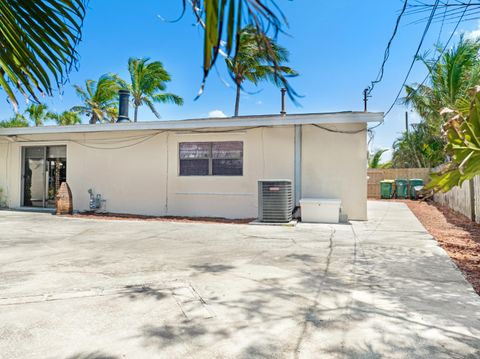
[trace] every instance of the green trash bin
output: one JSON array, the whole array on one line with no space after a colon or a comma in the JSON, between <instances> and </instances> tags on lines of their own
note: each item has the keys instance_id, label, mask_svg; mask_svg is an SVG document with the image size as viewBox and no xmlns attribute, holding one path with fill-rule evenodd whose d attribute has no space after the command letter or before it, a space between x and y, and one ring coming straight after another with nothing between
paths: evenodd
<instances>
[{"instance_id":1,"label":"green trash bin","mask_svg":"<svg viewBox=\"0 0 480 359\"><path fill-rule=\"evenodd\" d=\"M396 192L396 197L401 199L405 199L407 198L408 188L408 180L404 179L397 179L395 180Z\"/></svg>"},{"instance_id":2,"label":"green trash bin","mask_svg":"<svg viewBox=\"0 0 480 359\"><path fill-rule=\"evenodd\" d=\"M410 185L410 198L412 199L416 199L417 197L417 191L415 190L416 186L418 190L419 187L424 187L424 183L423 179L410 179L409 183Z\"/></svg>"},{"instance_id":3,"label":"green trash bin","mask_svg":"<svg viewBox=\"0 0 480 359\"><path fill-rule=\"evenodd\" d=\"M382 180L384 181L380 181L380 190L381 198L384 199L388 199L392 198L393 194L393 185L394 181L392 180Z\"/></svg>"}]
</instances>

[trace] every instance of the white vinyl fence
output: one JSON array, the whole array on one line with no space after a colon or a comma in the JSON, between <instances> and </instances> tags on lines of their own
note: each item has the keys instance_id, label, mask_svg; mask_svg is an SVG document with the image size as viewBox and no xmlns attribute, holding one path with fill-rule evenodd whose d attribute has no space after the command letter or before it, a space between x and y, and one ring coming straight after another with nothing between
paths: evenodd
<instances>
[{"instance_id":1,"label":"white vinyl fence","mask_svg":"<svg viewBox=\"0 0 480 359\"><path fill-rule=\"evenodd\" d=\"M456 187L446 193L438 193L434 195L434 201L440 204L445 205L457 212L458 212L466 216L470 219L480 223L480 176L476 176L472 181L465 181L461 187Z\"/></svg>"}]
</instances>

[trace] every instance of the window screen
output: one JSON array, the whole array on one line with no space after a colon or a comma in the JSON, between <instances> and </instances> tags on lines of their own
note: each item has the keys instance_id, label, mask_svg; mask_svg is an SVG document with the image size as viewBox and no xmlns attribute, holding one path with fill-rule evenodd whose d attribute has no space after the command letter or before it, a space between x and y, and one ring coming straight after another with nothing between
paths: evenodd
<instances>
[{"instance_id":1,"label":"window screen","mask_svg":"<svg viewBox=\"0 0 480 359\"><path fill-rule=\"evenodd\" d=\"M239 141L226 141L222 142L184 142L179 144L180 176L206 176L210 175L217 176L239 176L243 175L243 142Z\"/></svg>"}]
</instances>

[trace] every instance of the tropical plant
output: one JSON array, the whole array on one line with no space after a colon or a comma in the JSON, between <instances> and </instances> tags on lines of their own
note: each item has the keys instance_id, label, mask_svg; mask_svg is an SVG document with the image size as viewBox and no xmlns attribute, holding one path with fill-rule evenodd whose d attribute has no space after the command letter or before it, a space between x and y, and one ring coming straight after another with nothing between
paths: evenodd
<instances>
[{"instance_id":1,"label":"tropical plant","mask_svg":"<svg viewBox=\"0 0 480 359\"><path fill-rule=\"evenodd\" d=\"M130 83L128 83L116 75L117 82L124 88L128 88L132 97L132 104L134 108L134 122L137 122L138 116L138 110L140 106L147 105L157 118L161 117L155 107L155 103L173 103L177 105L183 105L183 99L179 96L172 93L164 92L166 89L166 83L171 81L171 77L165 69L160 61L149 62L150 58L130 58L128 62L128 68L130 76Z\"/></svg>"},{"instance_id":2,"label":"tropical plant","mask_svg":"<svg viewBox=\"0 0 480 359\"><path fill-rule=\"evenodd\" d=\"M448 120L444 126L444 134L447 140L446 151L450 159L450 161L439 168L431 175L432 180L427 187L437 191L441 191L446 192L456 186L461 186L464 181L472 179L475 176L480 174L480 85L470 90L468 99L461 100L457 101L457 105L452 109L443 109L442 114Z\"/></svg>"},{"instance_id":3,"label":"tropical plant","mask_svg":"<svg viewBox=\"0 0 480 359\"><path fill-rule=\"evenodd\" d=\"M224 53L228 57L236 58L239 51L239 39L242 28L249 25L254 27L257 33L267 36L267 31L275 37L287 23L286 18L275 0L195 0L191 1L181 0L183 4L182 16L189 4L200 26L204 29L203 54L203 79L199 94L199 97L203 91L206 79L217 60L220 53ZM277 79L287 90L288 95L292 98L297 95L279 69L281 65L277 60L273 49L267 48L268 63L276 68L274 75Z\"/></svg>"},{"instance_id":4,"label":"tropical plant","mask_svg":"<svg viewBox=\"0 0 480 359\"><path fill-rule=\"evenodd\" d=\"M114 122L118 114L117 106L118 106L117 96L121 86L115 78L110 75L102 75L97 82L90 79L85 81L85 87L74 85L75 91L82 101L83 105L74 106L70 110L79 114L88 116L90 125L99 122Z\"/></svg>"},{"instance_id":5,"label":"tropical plant","mask_svg":"<svg viewBox=\"0 0 480 359\"><path fill-rule=\"evenodd\" d=\"M33 126L42 126L46 120L51 119L54 114L48 111L47 105L43 104L38 104L32 103L26 108L25 112L28 116L28 118L30 122Z\"/></svg>"},{"instance_id":6,"label":"tropical plant","mask_svg":"<svg viewBox=\"0 0 480 359\"><path fill-rule=\"evenodd\" d=\"M22 114L16 113L13 117L8 120L0 122L0 127L6 128L21 127L28 127L28 122L27 120Z\"/></svg>"},{"instance_id":7,"label":"tropical plant","mask_svg":"<svg viewBox=\"0 0 480 359\"><path fill-rule=\"evenodd\" d=\"M435 134L440 134L443 121L440 111L446 107L453 107L459 99L465 98L469 89L480 83L480 64L478 56L480 48L480 44L478 41L468 40L461 38L458 44L451 49L444 52L440 60L435 60L429 59L427 54L419 57L419 61L423 62L427 68L429 73L429 85L422 84L418 85L406 86L406 90L407 96L402 100L406 105L412 107L423 119L429 123L430 129L434 130ZM437 50L442 53L444 51L440 48Z\"/></svg>"},{"instance_id":8,"label":"tropical plant","mask_svg":"<svg viewBox=\"0 0 480 359\"><path fill-rule=\"evenodd\" d=\"M51 95L54 87L62 85L68 72L74 67L78 59L76 48L81 38L81 32L85 11L85 0L51 0L37 1L1 0L0 8L0 85L4 90L15 109L19 105L14 91L17 90L26 97L31 97L38 101L37 93Z\"/></svg>"},{"instance_id":9,"label":"tropical plant","mask_svg":"<svg viewBox=\"0 0 480 359\"><path fill-rule=\"evenodd\" d=\"M271 38L259 32L253 26L249 26L241 30L240 34L238 50L235 57L231 58L226 58L226 63L229 70L232 74L236 87L235 109L234 114L238 116L239 110L241 90L245 81L249 81L256 85L262 81L269 81L277 86L281 86L285 83L280 81L278 76L279 72L283 78L297 76L299 73L288 67L281 64L288 61L289 54L287 50L279 45ZM273 57L275 64L271 61Z\"/></svg>"},{"instance_id":10,"label":"tropical plant","mask_svg":"<svg viewBox=\"0 0 480 359\"><path fill-rule=\"evenodd\" d=\"M454 107L456 103L466 97L469 89L480 82L480 66L479 55L480 45L479 41L467 40L461 38L458 44L451 49L445 50L439 47L438 51L443 55L437 60L428 59L428 54L419 56L418 60L424 63L429 73L429 82L425 84L417 84L406 87L406 97L402 99L403 103L415 110L422 118L421 123L413 125L411 130L403 133L393 144L392 163L394 167L434 167L443 163L446 159L445 146L445 140L441 133L445 118L439 114L444 107Z\"/></svg>"},{"instance_id":11,"label":"tropical plant","mask_svg":"<svg viewBox=\"0 0 480 359\"><path fill-rule=\"evenodd\" d=\"M53 114L51 115L51 119L55 121L58 125L63 126L67 126L72 125L81 124L81 119L78 113L73 111L68 111L68 110L58 114Z\"/></svg>"},{"instance_id":12,"label":"tropical plant","mask_svg":"<svg viewBox=\"0 0 480 359\"><path fill-rule=\"evenodd\" d=\"M0 121L0 127L28 127L28 122L26 118L22 114L18 113L16 113L13 117L8 120L4 121Z\"/></svg>"},{"instance_id":13,"label":"tropical plant","mask_svg":"<svg viewBox=\"0 0 480 359\"><path fill-rule=\"evenodd\" d=\"M411 125L411 130L403 132L400 138L395 141L393 145L392 166L396 168L432 168L444 162L445 156L443 149L444 145L444 141L440 135L436 135L435 133L426 122Z\"/></svg>"},{"instance_id":14,"label":"tropical plant","mask_svg":"<svg viewBox=\"0 0 480 359\"><path fill-rule=\"evenodd\" d=\"M373 152L374 153L369 154L368 167L371 168L382 168L381 159L382 155L389 150L387 149L379 149Z\"/></svg>"}]
</instances>

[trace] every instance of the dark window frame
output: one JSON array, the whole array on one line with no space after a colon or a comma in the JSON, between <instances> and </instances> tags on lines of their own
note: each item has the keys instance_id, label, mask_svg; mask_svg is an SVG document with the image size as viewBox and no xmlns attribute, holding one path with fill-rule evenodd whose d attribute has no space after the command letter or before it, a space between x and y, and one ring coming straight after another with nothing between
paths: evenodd
<instances>
[{"instance_id":1,"label":"dark window frame","mask_svg":"<svg viewBox=\"0 0 480 359\"><path fill-rule=\"evenodd\" d=\"M244 141L186 141L184 142L179 142L178 147L178 175L182 177L242 177L244 174ZM224 143L239 143L241 148L239 156L222 158L214 157L214 153L213 149L215 144L221 144ZM214 174L214 161L241 161L240 173L224 174L226 173L218 174ZM182 173L182 161L198 161L203 161L208 160L208 174L194 173L191 174L187 173ZM182 145L186 145L193 144L208 146L206 157L194 158L182 158Z\"/></svg>"}]
</instances>

